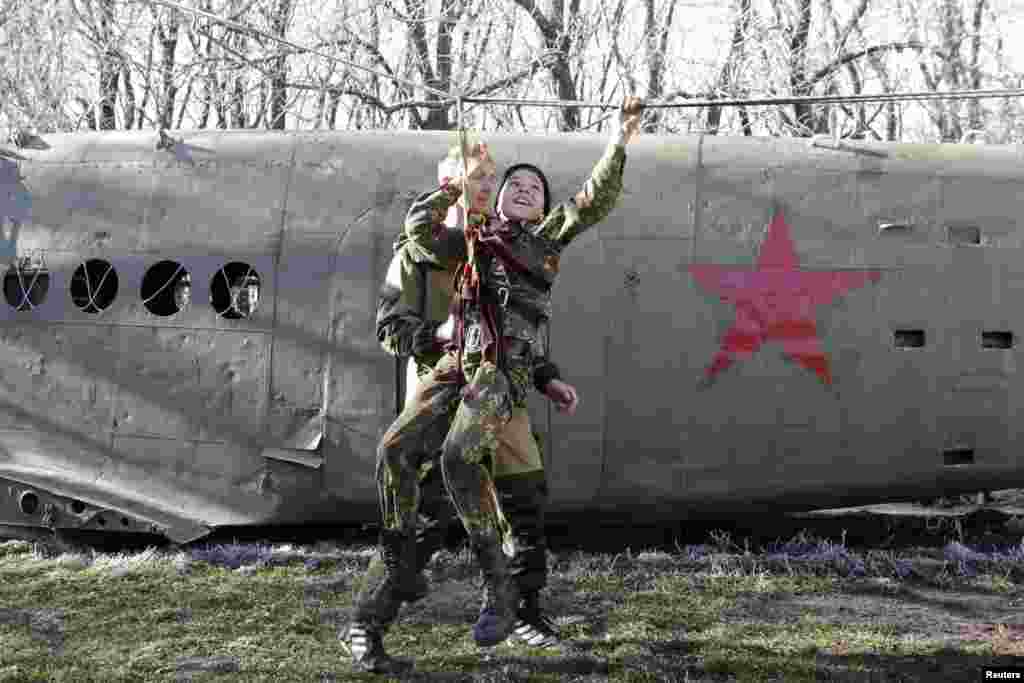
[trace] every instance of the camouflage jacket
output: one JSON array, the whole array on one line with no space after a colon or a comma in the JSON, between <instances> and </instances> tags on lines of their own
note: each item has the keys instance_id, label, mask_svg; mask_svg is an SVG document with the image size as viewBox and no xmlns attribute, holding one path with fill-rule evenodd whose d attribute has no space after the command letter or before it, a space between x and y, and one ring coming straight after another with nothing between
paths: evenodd
<instances>
[{"instance_id":1,"label":"camouflage jacket","mask_svg":"<svg viewBox=\"0 0 1024 683\"><path fill-rule=\"evenodd\" d=\"M514 224L492 219L481 229L482 234L499 235L508 255L518 263L519 268L506 268L498 257L477 265L493 293L498 297L507 296L508 302L502 317L503 336L528 342L534 358L543 357L546 351L546 321L551 315L551 290L557 277L561 252L575 238L607 216L614 206L621 191L626 152L621 145L609 144L581 191L572 200L559 204L538 224ZM437 226L460 195L460 187L450 185L423 196L412 205L406 219L406 233L419 252L439 265L447 263L447 257L440 253L442 235ZM483 328L479 305L470 305L466 315L466 333L467 370L471 371L482 350Z\"/></svg>"},{"instance_id":2,"label":"camouflage jacket","mask_svg":"<svg viewBox=\"0 0 1024 683\"><path fill-rule=\"evenodd\" d=\"M410 241L406 241L395 251L380 292L376 323L377 338L384 350L393 356L404 357L412 355L413 335L423 322L441 324L447 319L454 292L454 274L464 261L454 258L450 260L451 270L442 268L435 259L423 259L423 252ZM417 374L421 375L432 368L441 357L442 351L439 345L436 350L416 357ZM459 234L464 249L464 242Z\"/></svg>"}]
</instances>

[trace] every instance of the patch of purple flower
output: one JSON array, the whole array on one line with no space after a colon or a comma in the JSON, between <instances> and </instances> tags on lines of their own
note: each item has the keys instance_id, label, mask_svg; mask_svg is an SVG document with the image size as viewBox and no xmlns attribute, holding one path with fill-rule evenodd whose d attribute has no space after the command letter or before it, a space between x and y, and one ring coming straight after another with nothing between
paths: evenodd
<instances>
[{"instance_id":1,"label":"patch of purple flower","mask_svg":"<svg viewBox=\"0 0 1024 683\"><path fill-rule=\"evenodd\" d=\"M244 565L265 564L269 561L272 554L272 549L270 545L232 543L228 544L203 545L189 548L187 552L193 561L204 561L210 564L236 569Z\"/></svg>"},{"instance_id":2,"label":"patch of purple flower","mask_svg":"<svg viewBox=\"0 0 1024 683\"><path fill-rule=\"evenodd\" d=\"M987 551L975 550L955 541L947 544L943 550L944 555L947 560L955 563L958 573L963 576L976 576L979 569L986 565L1003 565L1024 562L1024 544L1013 546L988 546Z\"/></svg>"},{"instance_id":3,"label":"patch of purple flower","mask_svg":"<svg viewBox=\"0 0 1024 683\"><path fill-rule=\"evenodd\" d=\"M894 563L894 570L897 576L901 579L907 578L912 572L913 568L913 564L911 560L904 558L896 559Z\"/></svg>"},{"instance_id":4,"label":"patch of purple flower","mask_svg":"<svg viewBox=\"0 0 1024 683\"><path fill-rule=\"evenodd\" d=\"M686 545L683 549L683 553L686 559L691 562L695 562L698 561L704 557L710 552L710 547L707 545L702 544L698 545Z\"/></svg>"},{"instance_id":5,"label":"patch of purple flower","mask_svg":"<svg viewBox=\"0 0 1024 683\"><path fill-rule=\"evenodd\" d=\"M848 576L863 577L868 572L862 559L851 554L845 546L825 541L814 543L803 541L790 541L782 544L776 543L771 544L767 550L766 559L774 562L804 564L826 568L831 567Z\"/></svg>"}]
</instances>

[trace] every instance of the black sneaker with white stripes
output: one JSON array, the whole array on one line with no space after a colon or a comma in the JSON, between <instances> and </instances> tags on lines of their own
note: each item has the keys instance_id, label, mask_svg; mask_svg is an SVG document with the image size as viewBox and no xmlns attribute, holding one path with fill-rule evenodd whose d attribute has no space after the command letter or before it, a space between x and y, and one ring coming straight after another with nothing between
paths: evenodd
<instances>
[{"instance_id":1,"label":"black sneaker with white stripes","mask_svg":"<svg viewBox=\"0 0 1024 683\"><path fill-rule=\"evenodd\" d=\"M406 671L412 667L412 663L406 660L396 659L389 656L384 649L381 634L370 626L353 621L349 626L342 640L342 644L349 652L351 656L353 669L357 671L377 673L397 673Z\"/></svg>"},{"instance_id":2,"label":"black sneaker with white stripes","mask_svg":"<svg viewBox=\"0 0 1024 683\"><path fill-rule=\"evenodd\" d=\"M562 644L555 623L549 618L542 614L536 600L527 598L517 613L517 620L513 628L511 636L518 643L526 646L540 648L553 648L558 647Z\"/></svg>"}]
</instances>

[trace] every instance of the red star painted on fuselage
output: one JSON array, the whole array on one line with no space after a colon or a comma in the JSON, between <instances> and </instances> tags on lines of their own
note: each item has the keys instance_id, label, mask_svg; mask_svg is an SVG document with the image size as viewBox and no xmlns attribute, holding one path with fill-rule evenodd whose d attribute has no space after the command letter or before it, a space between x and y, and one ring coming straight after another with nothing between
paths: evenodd
<instances>
[{"instance_id":1,"label":"red star painted on fuselage","mask_svg":"<svg viewBox=\"0 0 1024 683\"><path fill-rule=\"evenodd\" d=\"M824 384L830 384L832 379L827 356L821 347L816 328L815 308L829 303L846 292L880 280L881 271L801 271L793 243L781 212L776 212L758 256L756 268L715 265L692 265L690 271L698 285L736 306L736 320L723 337L722 346L705 372L709 380L738 361L748 359L765 344L774 340L782 344L784 355L815 372Z\"/></svg>"}]
</instances>

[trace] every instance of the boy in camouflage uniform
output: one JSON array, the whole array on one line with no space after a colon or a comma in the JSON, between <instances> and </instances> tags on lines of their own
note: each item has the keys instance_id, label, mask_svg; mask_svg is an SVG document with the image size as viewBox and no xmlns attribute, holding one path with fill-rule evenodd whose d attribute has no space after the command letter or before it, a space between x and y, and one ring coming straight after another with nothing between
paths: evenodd
<instances>
[{"instance_id":1,"label":"boy in camouflage uniform","mask_svg":"<svg viewBox=\"0 0 1024 683\"><path fill-rule=\"evenodd\" d=\"M453 276L466 260L466 247L462 229L463 207L453 205L447 212L445 226L436 226L439 238L428 251L410 240L399 241L383 288L377 324L378 338L386 351L399 357L410 356L405 409L383 438L378 469L379 494L385 521L381 536L381 554L371 562L346 639L356 669L384 672L399 670L403 665L387 656L380 639L397 616L401 601L413 602L427 594L427 584L420 572L442 544L446 530L455 515L443 483L436 457L458 402L460 386L449 377L436 377L432 371L451 335L450 325L444 326L454 292ZM523 598L515 631L518 640L535 647L551 647L559 643L551 623L540 611L538 594L547 579L544 509L547 497L547 485L540 452L524 405L517 408L498 438L493 471L499 496L509 516L516 549L510 571ZM419 484L418 523L409 529L409 515L400 520L386 512L386 502L395 499L396 491L388 490L388 484L403 477L389 476L388 462L398 462L402 472L415 473ZM486 208L494 189L493 163L480 163L478 207ZM439 166L439 178L448 177L461 165L461 154L456 147ZM479 146L473 150L486 156L486 148ZM442 216L431 209L431 220Z\"/></svg>"},{"instance_id":2,"label":"boy in camouflage uniform","mask_svg":"<svg viewBox=\"0 0 1024 683\"><path fill-rule=\"evenodd\" d=\"M558 378L557 370L544 357L546 322L550 315L550 295L562 250L578 235L604 218L614 206L621 188L626 145L638 131L642 106L636 98L626 98L620 117L620 125L580 194L548 212L546 180L540 170L523 164L508 170L499 193L499 221L470 215L467 230L467 259L458 288L456 351L447 353L434 367L433 381L462 387L460 402L444 444L441 465L445 483L483 572L487 590L485 603L472 634L480 646L493 646L506 638L515 626L518 589L509 577L508 555L512 555L512 536L491 474L500 434L516 409L523 407L531 383L561 406L576 405L575 391ZM406 219L407 236L442 266L449 265L440 254L444 236L437 224L468 187L470 201L476 201L479 185L473 181L486 159L480 152L468 167L468 178L454 178L412 205ZM416 477L403 462L401 448L390 448L386 438L380 453L389 490L398 492L385 501L385 525L406 526L414 517L419 495ZM418 413L402 416L411 427L430 417L428 401Z\"/></svg>"}]
</instances>

